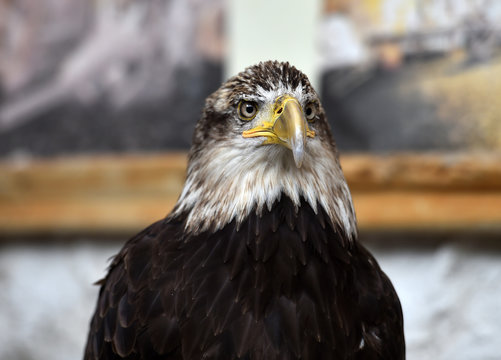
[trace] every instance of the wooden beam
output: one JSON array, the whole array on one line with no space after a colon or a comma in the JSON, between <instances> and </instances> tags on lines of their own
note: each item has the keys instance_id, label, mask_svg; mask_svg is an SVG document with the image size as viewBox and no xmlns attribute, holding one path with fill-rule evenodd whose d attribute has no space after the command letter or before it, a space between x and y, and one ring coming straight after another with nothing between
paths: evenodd
<instances>
[{"instance_id":1,"label":"wooden beam","mask_svg":"<svg viewBox=\"0 0 501 360\"><path fill-rule=\"evenodd\" d=\"M416 191L411 192L387 190L386 191L364 192L353 192L353 199L361 230L447 230L451 231L480 230L501 230L501 191L495 192L450 192Z\"/></svg>"},{"instance_id":2,"label":"wooden beam","mask_svg":"<svg viewBox=\"0 0 501 360\"><path fill-rule=\"evenodd\" d=\"M91 233L110 234L124 233L131 234L167 214L173 207L184 183L186 160L186 153L61 158L48 160L0 162L0 235L36 235L60 233L71 234ZM341 159L344 172L351 189L361 230L475 230L482 229L501 230L501 154L462 155L429 154L425 155L408 154L389 156L359 155L346 155Z\"/></svg>"},{"instance_id":3,"label":"wooden beam","mask_svg":"<svg viewBox=\"0 0 501 360\"><path fill-rule=\"evenodd\" d=\"M485 153L481 154L406 154L379 156L373 155L348 155L341 158L341 162L348 182L352 191L374 191L403 189L411 191L419 191L424 190L446 192L481 191L501 191L501 153Z\"/></svg>"}]
</instances>

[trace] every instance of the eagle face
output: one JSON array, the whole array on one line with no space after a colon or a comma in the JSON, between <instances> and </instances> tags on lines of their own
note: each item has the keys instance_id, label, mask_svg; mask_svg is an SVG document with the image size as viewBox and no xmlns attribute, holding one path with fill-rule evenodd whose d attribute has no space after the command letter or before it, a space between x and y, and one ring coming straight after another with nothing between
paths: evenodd
<instances>
[{"instance_id":1,"label":"eagle face","mask_svg":"<svg viewBox=\"0 0 501 360\"><path fill-rule=\"evenodd\" d=\"M266 62L248 68L222 85L207 101L203 117L196 128L193 147L206 146L209 141L218 141L220 146L240 146L248 151L241 153L242 158L272 151L272 156L282 156L281 161L285 161L290 166L293 159L296 167L300 168L306 155L316 146L325 145L328 151L336 152L327 124L325 114L317 94L304 74L288 63ZM211 128L219 131L206 131Z\"/></svg>"},{"instance_id":2,"label":"eagle face","mask_svg":"<svg viewBox=\"0 0 501 360\"><path fill-rule=\"evenodd\" d=\"M305 155L307 143L316 137L315 127L317 122L326 125L325 114L320 105L318 96L311 86L307 78L295 68L283 63L266 62L249 68L227 82L214 95L215 100L212 104L210 99L207 104L216 113L225 114L228 121L227 126L231 127L236 139L241 140L241 145L251 149L258 147L262 152L270 151L270 147L260 148L264 145L280 145L292 151L279 150L284 158L292 157L297 167L301 167ZM244 140L257 137L257 141ZM270 68L275 71L267 72Z\"/></svg>"},{"instance_id":3,"label":"eagle face","mask_svg":"<svg viewBox=\"0 0 501 360\"><path fill-rule=\"evenodd\" d=\"M301 199L305 199L316 212L321 205L333 222L340 225L349 238L356 233L356 222L350 195L338 161L337 150L318 96L305 75L290 64L269 61L248 68L229 80L207 99L202 116L195 129L188 167L187 181L173 215L186 214L186 230L195 233L208 230L216 231L233 220L240 224L252 211L259 215L265 208L269 209L284 196L290 198L296 206L300 205Z\"/></svg>"}]
</instances>

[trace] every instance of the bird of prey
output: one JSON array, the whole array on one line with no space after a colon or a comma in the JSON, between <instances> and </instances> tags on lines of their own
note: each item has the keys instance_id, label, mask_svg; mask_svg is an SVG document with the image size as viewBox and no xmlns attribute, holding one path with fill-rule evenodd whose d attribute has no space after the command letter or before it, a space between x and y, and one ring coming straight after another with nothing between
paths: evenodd
<instances>
[{"instance_id":1,"label":"bird of prey","mask_svg":"<svg viewBox=\"0 0 501 360\"><path fill-rule=\"evenodd\" d=\"M95 312L92 316L84 360L130 359L405 359L405 351L401 305L394 288L373 257L358 241L356 220L350 193L338 160L338 152L318 96L305 75L287 63L267 61L250 67L227 81L207 99L200 119L195 128L184 188L172 212L130 239L113 259L106 277L99 282L101 286Z\"/></svg>"}]
</instances>

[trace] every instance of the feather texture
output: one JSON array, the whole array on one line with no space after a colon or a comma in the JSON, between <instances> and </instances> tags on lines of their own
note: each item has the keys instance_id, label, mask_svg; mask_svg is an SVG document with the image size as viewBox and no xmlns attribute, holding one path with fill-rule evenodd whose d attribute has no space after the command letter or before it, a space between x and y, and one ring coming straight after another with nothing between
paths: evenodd
<instances>
[{"instance_id":1,"label":"feather texture","mask_svg":"<svg viewBox=\"0 0 501 360\"><path fill-rule=\"evenodd\" d=\"M278 358L287 354L286 358L387 359L402 359L404 353L400 305L392 286L371 255L357 242L341 248L343 231L327 225L323 230L309 204L304 199L296 212L291 200L284 196L271 209L260 217L253 215L238 230L234 222L214 233L206 232L184 239L177 236L183 225L181 218L170 218L152 225L146 232L130 240L114 260L103 286L92 323L85 359L220 358ZM152 252L161 253L163 257L151 257ZM233 242L235 250L225 254ZM253 229L257 222L259 229L258 236ZM265 256L256 251L260 245ZM178 264L173 271L172 264Z\"/></svg>"}]
</instances>

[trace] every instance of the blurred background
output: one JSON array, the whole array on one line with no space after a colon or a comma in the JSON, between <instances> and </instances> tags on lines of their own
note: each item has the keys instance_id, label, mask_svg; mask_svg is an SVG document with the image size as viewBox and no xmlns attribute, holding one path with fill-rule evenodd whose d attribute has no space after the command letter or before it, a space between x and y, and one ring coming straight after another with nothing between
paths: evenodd
<instances>
[{"instance_id":1,"label":"blurred background","mask_svg":"<svg viewBox=\"0 0 501 360\"><path fill-rule=\"evenodd\" d=\"M109 257L116 253L127 238L170 211L181 189L192 132L207 96L227 78L255 62L273 59L287 60L308 74L320 95L342 155L342 164L353 195L363 241L373 252L399 292L404 312L409 359L499 359L501 323L501 22L501 2L493 0L320 0L309 1L161 0L0 0L0 289L0 360L80 359L98 290L92 283L104 276Z\"/></svg>"}]
</instances>

